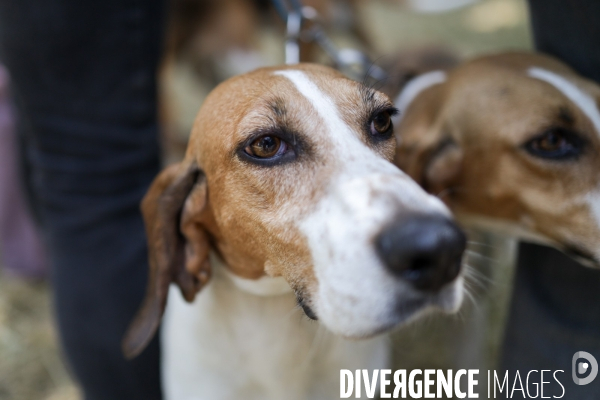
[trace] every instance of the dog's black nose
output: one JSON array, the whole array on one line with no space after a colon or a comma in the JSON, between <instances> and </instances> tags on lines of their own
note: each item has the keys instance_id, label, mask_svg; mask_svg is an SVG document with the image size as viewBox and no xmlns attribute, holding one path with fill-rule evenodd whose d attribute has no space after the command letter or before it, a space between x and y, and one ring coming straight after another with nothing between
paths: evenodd
<instances>
[{"instance_id":1,"label":"dog's black nose","mask_svg":"<svg viewBox=\"0 0 600 400\"><path fill-rule=\"evenodd\" d=\"M466 245L466 238L463 232L450 220L441 216L422 215L401 218L395 221L387 227L377 236L375 246L380 257L388 269L394 274L410 282L418 289L426 291L436 291L456 278L460 272L462 255Z\"/></svg>"}]
</instances>

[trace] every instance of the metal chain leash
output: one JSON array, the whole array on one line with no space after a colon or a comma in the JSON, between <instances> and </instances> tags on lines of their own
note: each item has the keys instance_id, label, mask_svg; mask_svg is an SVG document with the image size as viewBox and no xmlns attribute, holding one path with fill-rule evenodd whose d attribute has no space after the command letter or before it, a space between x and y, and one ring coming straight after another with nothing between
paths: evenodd
<instances>
[{"instance_id":1,"label":"metal chain leash","mask_svg":"<svg viewBox=\"0 0 600 400\"><path fill-rule=\"evenodd\" d=\"M375 81L385 80L387 76L385 72L371 61L368 56L359 50L350 48L340 49L330 40L320 22L320 18L317 11L313 7L303 6L301 0L272 0L273 6L286 25L285 60L287 65L300 63L300 41L307 43L314 42L332 59L335 67L349 76L357 80L370 78ZM305 22L310 22L310 28L305 27Z\"/></svg>"}]
</instances>

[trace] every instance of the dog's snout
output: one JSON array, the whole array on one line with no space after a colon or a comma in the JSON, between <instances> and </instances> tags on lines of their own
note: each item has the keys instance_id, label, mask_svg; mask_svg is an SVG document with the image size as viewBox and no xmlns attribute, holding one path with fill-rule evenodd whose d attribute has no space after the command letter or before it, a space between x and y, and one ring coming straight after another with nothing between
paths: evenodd
<instances>
[{"instance_id":1,"label":"dog's snout","mask_svg":"<svg viewBox=\"0 0 600 400\"><path fill-rule=\"evenodd\" d=\"M436 291L446 284L454 280L460 272L462 255L466 245L466 238L463 232L450 220L441 216L422 215L400 218L388 226L377 236L375 245L378 253L387 268L395 275L410 282L417 289L427 291Z\"/></svg>"}]
</instances>

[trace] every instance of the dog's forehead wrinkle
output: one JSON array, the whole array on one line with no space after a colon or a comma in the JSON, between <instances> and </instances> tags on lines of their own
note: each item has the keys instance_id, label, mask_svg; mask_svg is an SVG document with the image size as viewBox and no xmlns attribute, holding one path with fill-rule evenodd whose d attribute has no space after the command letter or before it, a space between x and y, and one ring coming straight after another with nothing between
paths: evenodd
<instances>
[{"instance_id":1,"label":"dog's forehead wrinkle","mask_svg":"<svg viewBox=\"0 0 600 400\"><path fill-rule=\"evenodd\" d=\"M358 87L361 98L362 103L367 106L382 107L393 107L394 105L387 96L373 88L365 85L361 83L358 83Z\"/></svg>"},{"instance_id":2,"label":"dog's forehead wrinkle","mask_svg":"<svg viewBox=\"0 0 600 400\"><path fill-rule=\"evenodd\" d=\"M375 98L377 91L371 87L363 83L359 83L359 89L365 103L367 103L371 101Z\"/></svg>"},{"instance_id":3,"label":"dog's forehead wrinkle","mask_svg":"<svg viewBox=\"0 0 600 400\"><path fill-rule=\"evenodd\" d=\"M558 112L558 119L565 123L569 125L573 124L575 121L575 117L572 112L569 108L565 106L560 106Z\"/></svg>"},{"instance_id":4,"label":"dog's forehead wrinkle","mask_svg":"<svg viewBox=\"0 0 600 400\"><path fill-rule=\"evenodd\" d=\"M286 113L287 112L285 100L280 97L276 97L269 102L269 105L274 114L278 117L283 117Z\"/></svg>"},{"instance_id":5,"label":"dog's forehead wrinkle","mask_svg":"<svg viewBox=\"0 0 600 400\"><path fill-rule=\"evenodd\" d=\"M267 129L275 126L276 122L270 115L266 114L260 110L256 109L251 111L244 115L237 126L237 127L241 134L245 134L246 137L251 134L255 131L262 129Z\"/></svg>"},{"instance_id":6,"label":"dog's forehead wrinkle","mask_svg":"<svg viewBox=\"0 0 600 400\"><path fill-rule=\"evenodd\" d=\"M278 93L275 92L271 86L267 85L267 83L263 80L265 79L260 79L253 77L248 78L250 79L256 84L257 84L268 93L271 97L276 99L280 97ZM255 94L253 97L256 98L256 97L260 97Z\"/></svg>"},{"instance_id":7,"label":"dog's forehead wrinkle","mask_svg":"<svg viewBox=\"0 0 600 400\"><path fill-rule=\"evenodd\" d=\"M574 83L561 75L545 69L537 67L528 68L527 74L533 78L541 80L548 83L557 89L570 100L579 107L582 112L586 115L593 125L598 135L600 135L600 111L594 98L588 94Z\"/></svg>"}]
</instances>

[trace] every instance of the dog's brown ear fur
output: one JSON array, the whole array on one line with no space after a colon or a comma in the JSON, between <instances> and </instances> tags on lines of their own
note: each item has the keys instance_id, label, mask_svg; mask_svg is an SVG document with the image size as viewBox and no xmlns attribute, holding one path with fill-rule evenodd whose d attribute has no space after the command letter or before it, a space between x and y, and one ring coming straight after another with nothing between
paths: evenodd
<instances>
[{"instance_id":1,"label":"dog's brown ear fur","mask_svg":"<svg viewBox=\"0 0 600 400\"><path fill-rule=\"evenodd\" d=\"M460 59L458 55L453 51L447 48L438 46L422 46L412 49L405 49L391 56L384 59L381 66L386 71L388 75L379 90L394 99L402 90L410 80L419 75L436 70L448 71L459 65Z\"/></svg>"},{"instance_id":2,"label":"dog's brown ear fur","mask_svg":"<svg viewBox=\"0 0 600 400\"><path fill-rule=\"evenodd\" d=\"M208 205L208 189L205 177L201 177L197 181L185 202L181 215L180 222L180 229L186 240L185 245L185 273L193 276L198 287L194 292L195 293L207 282L211 271L209 260L210 242L207 232L202 225L203 219L210 211Z\"/></svg>"},{"instance_id":3,"label":"dog's brown ear fur","mask_svg":"<svg viewBox=\"0 0 600 400\"><path fill-rule=\"evenodd\" d=\"M437 195L450 188L456 183L462 168L463 153L459 143L455 141L447 130L442 118L444 97L443 95L444 85L440 84L428 89L419 95L406 111L396 131L398 146L395 159L395 164L408 174L428 192Z\"/></svg>"},{"instance_id":4,"label":"dog's brown ear fur","mask_svg":"<svg viewBox=\"0 0 600 400\"><path fill-rule=\"evenodd\" d=\"M127 358L134 358L147 346L157 330L165 308L170 283L174 282L179 286L186 301L192 301L197 292L208 279L209 271L189 270L186 259L186 237L179 228L184 212L184 205L193 194L196 204L194 211L200 211L206 204L206 190L206 180L204 175L195 164L191 165L176 164L167 168L155 179L143 200L141 208L145 223L148 242L150 271L145 300L123 339L123 352ZM208 244L206 238L196 235L196 240L203 242L193 246L204 246L206 249L205 258L208 254ZM207 268L207 261L203 260L200 265Z\"/></svg>"},{"instance_id":5,"label":"dog's brown ear fur","mask_svg":"<svg viewBox=\"0 0 600 400\"><path fill-rule=\"evenodd\" d=\"M446 191L451 190L458 182L463 162L463 151L456 142L449 138L441 140L436 148L431 152L424 169L423 187L430 193L440 196L444 195Z\"/></svg>"}]
</instances>

